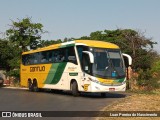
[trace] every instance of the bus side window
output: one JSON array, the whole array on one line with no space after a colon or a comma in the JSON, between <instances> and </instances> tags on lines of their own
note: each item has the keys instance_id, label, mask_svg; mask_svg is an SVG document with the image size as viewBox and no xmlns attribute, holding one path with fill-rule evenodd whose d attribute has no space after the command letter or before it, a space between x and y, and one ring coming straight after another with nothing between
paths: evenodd
<instances>
[{"instance_id":1,"label":"bus side window","mask_svg":"<svg viewBox=\"0 0 160 120\"><path fill-rule=\"evenodd\" d=\"M58 62L58 56L59 52L58 54L59 51L55 50L53 53L53 62Z\"/></svg>"},{"instance_id":2,"label":"bus side window","mask_svg":"<svg viewBox=\"0 0 160 120\"><path fill-rule=\"evenodd\" d=\"M23 65L27 65L29 63L28 56L29 55L22 55L22 63Z\"/></svg>"},{"instance_id":3,"label":"bus side window","mask_svg":"<svg viewBox=\"0 0 160 120\"><path fill-rule=\"evenodd\" d=\"M81 65L82 63L82 59L83 55L82 52L84 51L88 51L90 49L88 47L80 45L78 45L77 48L78 55L80 60Z\"/></svg>"},{"instance_id":4,"label":"bus side window","mask_svg":"<svg viewBox=\"0 0 160 120\"><path fill-rule=\"evenodd\" d=\"M30 55L27 55L26 60L26 65L30 65Z\"/></svg>"},{"instance_id":5,"label":"bus side window","mask_svg":"<svg viewBox=\"0 0 160 120\"><path fill-rule=\"evenodd\" d=\"M33 56L34 62L32 63L37 64L39 63L39 53L34 53Z\"/></svg>"},{"instance_id":6,"label":"bus side window","mask_svg":"<svg viewBox=\"0 0 160 120\"><path fill-rule=\"evenodd\" d=\"M82 61L82 67L83 71L84 71L89 74L91 74L91 65L89 61L90 61L89 58L90 57L86 54L83 54Z\"/></svg>"},{"instance_id":7,"label":"bus side window","mask_svg":"<svg viewBox=\"0 0 160 120\"><path fill-rule=\"evenodd\" d=\"M34 55L32 54L30 55L29 56L29 64L34 64Z\"/></svg>"},{"instance_id":8,"label":"bus side window","mask_svg":"<svg viewBox=\"0 0 160 120\"><path fill-rule=\"evenodd\" d=\"M64 62L65 60L65 49L60 49L53 51L53 62Z\"/></svg>"},{"instance_id":9,"label":"bus side window","mask_svg":"<svg viewBox=\"0 0 160 120\"><path fill-rule=\"evenodd\" d=\"M80 63L81 65L82 63L82 54L83 48L78 46L77 49L79 57Z\"/></svg>"},{"instance_id":10,"label":"bus side window","mask_svg":"<svg viewBox=\"0 0 160 120\"><path fill-rule=\"evenodd\" d=\"M40 61L42 63L47 63L48 62L47 55L47 51L43 51L45 52L41 52L41 56Z\"/></svg>"},{"instance_id":11,"label":"bus side window","mask_svg":"<svg viewBox=\"0 0 160 120\"><path fill-rule=\"evenodd\" d=\"M65 49L61 48L63 49L60 49L59 56L59 62L64 62L65 60Z\"/></svg>"},{"instance_id":12,"label":"bus side window","mask_svg":"<svg viewBox=\"0 0 160 120\"><path fill-rule=\"evenodd\" d=\"M69 46L66 50L66 52L67 62L71 62L72 63L77 64L77 59L76 58L74 46L70 47Z\"/></svg>"},{"instance_id":13,"label":"bus side window","mask_svg":"<svg viewBox=\"0 0 160 120\"><path fill-rule=\"evenodd\" d=\"M53 60L53 59L52 55L53 51L48 51L48 60L50 64Z\"/></svg>"}]
</instances>

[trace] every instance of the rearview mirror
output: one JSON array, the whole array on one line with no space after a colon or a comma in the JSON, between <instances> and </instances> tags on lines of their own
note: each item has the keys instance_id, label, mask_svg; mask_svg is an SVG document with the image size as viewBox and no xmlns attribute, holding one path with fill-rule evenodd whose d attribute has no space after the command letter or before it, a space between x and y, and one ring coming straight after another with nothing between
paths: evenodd
<instances>
[{"instance_id":1,"label":"rearview mirror","mask_svg":"<svg viewBox=\"0 0 160 120\"><path fill-rule=\"evenodd\" d=\"M132 65L132 59L130 55L122 53L123 57L125 61L125 65L127 65L127 67Z\"/></svg>"},{"instance_id":2,"label":"rearview mirror","mask_svg":"<svg viewBox=\"0 0 160 120\"><path fill-rule=\"evenodd\" d=\"M92 53L88 51L83 51L83 53L87 54L89 56L90 62L90 63L94 63L94 57Z\"/></svg>"}]
</instances>

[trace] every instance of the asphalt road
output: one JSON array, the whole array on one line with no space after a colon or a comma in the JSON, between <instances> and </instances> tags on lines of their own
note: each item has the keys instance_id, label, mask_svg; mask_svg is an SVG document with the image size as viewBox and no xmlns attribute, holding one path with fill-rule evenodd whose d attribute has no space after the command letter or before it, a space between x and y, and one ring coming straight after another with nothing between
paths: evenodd
<instances>
[{"instance_id":1,"label":"asphalt road","mask_svg":"<svg viewBox=\"0 0 160 120\"><path fill-rule=\"evenodd\" d=\"M111 104L113 102L121 99L127 96L127 94L123 93L108 93L105 98L103 98L99 95L101 94L91 94L87 93L83 94L78 97L73 97L69 92L53 93L49 91L41 92L30 92L27 90L20 90L14 89L0 88L0 111L98 111L102 109L106 106ZM77 118L78 120L81 118Z\"/></svg>"}]
</instances>

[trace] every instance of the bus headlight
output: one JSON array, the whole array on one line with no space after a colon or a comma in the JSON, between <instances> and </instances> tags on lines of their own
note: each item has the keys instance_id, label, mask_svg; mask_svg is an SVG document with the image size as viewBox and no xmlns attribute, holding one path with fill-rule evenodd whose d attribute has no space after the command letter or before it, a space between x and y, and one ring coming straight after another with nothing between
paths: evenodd
<instances>
[{"instance_id":1,"label":"bus headlight","mask_svg":"<svg viewBox=\"0 0 160 120\"><path fill-rule=\"evenodd\" d=\"M93 79L89 77L89 80L96 83L100 84L100 82L95 79Z\"/></svg>"}]
</instances>

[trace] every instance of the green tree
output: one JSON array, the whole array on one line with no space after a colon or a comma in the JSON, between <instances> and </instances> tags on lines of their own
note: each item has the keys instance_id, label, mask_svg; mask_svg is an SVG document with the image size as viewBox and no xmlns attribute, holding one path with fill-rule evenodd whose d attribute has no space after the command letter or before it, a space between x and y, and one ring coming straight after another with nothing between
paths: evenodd
<instances>
[{"instance_id":1,"label":"green tree","mask_svg":"<svg viewBox=\"0 0 160 120\"><path fill-rule=\"evenodd\" d=\"M21 49L13 45L10 41L6 40L4 40L0 39L0 66L6 70L7 71L14 70L12 69L19 68L20 60L20 55Z\"/></svg>"},{"instance_id":2,"label":"green tree","mask_svg":"<svg viewBox=\"0 0 160 120\"><path fill-rule=\"evenodd\" d=\"M13 42L14 45L18 47L21 47L23 52L28 50L27 47L30 47L32 49L36 49L38 45L41 38L41 36L44 32L42 28L43 28L43 25L40 23L32 23L30 18L26 17L28 18L25 18L21 20L18 19L18 22L12 21L12 25L10 25L10 30L9 28L6 32L6 34L11 42Z\"/></svg>"},{"instance_id":3,"label":"green tree","mask_svg":"<svg viewBox=\"0 0 160 120\"><path fill-rule=\"evenodd\" d=\"M63 42L67 42L72 41L75 39L73 38L69 38L65 37L63 41Z\"/></svg>"},{"instance_id":4,"label":"green tree","mask_svg":"<svg viewBox=\"0 0 160 120\"><path fill-rule=\"evenodd\" d=\"M59 40L40 40L40 42L38 46L39 47L44 47L55 44L62 43L61 39L57 39Z\"/></svg>"}]
</instances>

